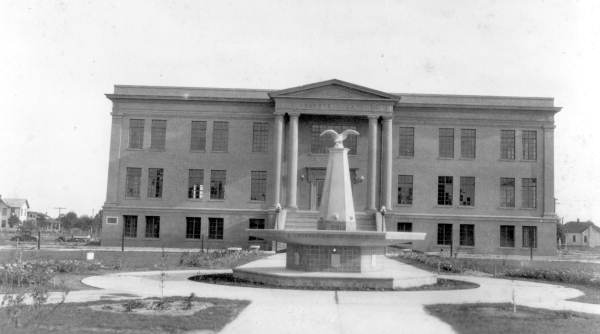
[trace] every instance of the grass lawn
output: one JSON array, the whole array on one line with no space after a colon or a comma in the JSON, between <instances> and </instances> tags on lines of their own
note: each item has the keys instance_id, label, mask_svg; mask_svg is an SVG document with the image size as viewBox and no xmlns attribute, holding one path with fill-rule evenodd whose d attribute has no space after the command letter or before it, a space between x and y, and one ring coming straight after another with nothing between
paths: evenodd
<instances>
[{"instance_id":1,"label":"grass lawn","mask_svg":"<svg viewBox=\"0 0 600 334\"><path fill-rule=\"evenodd\" d=\"M513 313L512 304L437 304L425 306L426 311L452 326L454 330L461 334L471 334L487 333L491 334L518 333L557 333L566 334L597 333L600 328L600 316L566 311L555 311L517 306L517 312Z\"/></svg>"},{"instance_id":2,"label":"grass lawn","mask_svg":"<svg viewBox=\"0 0 600 334\"><path fill-rule=\"evenodd\" d=\"M100 301L84 303L53 305L43 305L40 310L23 312L19 317L19 321L22 325L15 327L8 317L6 309L0 309L0 333L54 333L58 334L83 333L125 333L129 334L146 333L173 333L197 330L205 330L217 332L234 319L250 302L242 300L230 300L210 298L199 298L195 297L194 301L210 303L214 305L191 314L182 316L161 315L159 310L158 315L135 314L131 312L116 312L91 310L90 305L113 304L124 304L128 301ZM186 297L164 298L170 301L186 299Z\"/></svg>"},{"instance_id":3,"label":"grass lawn","mask_svg":"<svg viewBox=\"0 0 600 334\"><path fill-rule=\"evenodd\" d=\"M476 274L477 272L489 274L496 274L498 278L531 281L564 286L580 290L584 295L571 300L585 303L600 304L600 287L596 284L576 283L519 277L507 276L503 275L503 271L529 267L543 269L548 268L558 272L563 271L574 271L589 272L597 274L600 273L600 268L598 264L592 263L587 263L563 261L559 262L537 261L524 261L493 259L468 259L461 258L452 260L457 262L466 273L472 272ZM437 266L433 263L425 263L412 258L396 257L391 257L401 262L409 264L428 271L437 272ZM456 273L440 271L440 273L461 275ZM448 258L440 258L441 261Z\"/></svg>"}]
</instances>

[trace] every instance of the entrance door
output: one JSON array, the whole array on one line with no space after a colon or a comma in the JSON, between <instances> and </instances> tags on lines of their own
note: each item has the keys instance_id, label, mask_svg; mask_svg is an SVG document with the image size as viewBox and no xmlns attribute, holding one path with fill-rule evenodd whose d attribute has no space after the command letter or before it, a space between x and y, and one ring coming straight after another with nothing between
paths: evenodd
<instances>
[{"instance_id":1,"label":"entrance door","mask_svg":"<svg viewBox=\"0 0 600 334\"><path fill-rule=\"evenodd\" d=\"M325 180L321 178L316 178L311 181L311 193L310 210L314 211L318 211L320 207L323 192L323 188Z\"/></svg>"}]
</instances>

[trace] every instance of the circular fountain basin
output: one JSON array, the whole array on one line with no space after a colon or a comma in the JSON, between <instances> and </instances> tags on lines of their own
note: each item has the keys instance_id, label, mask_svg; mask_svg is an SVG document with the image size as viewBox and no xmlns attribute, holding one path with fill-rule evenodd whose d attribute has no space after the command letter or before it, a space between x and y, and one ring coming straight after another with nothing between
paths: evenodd
<instances>
[{"instance_id":1,"label":"circular fountain basin","mask_svg":"<svg viewBox=\"0 0 600 334\"><path fill-rule=\"evenodd\" d=\"M252 229L247 229L248 233L252 236L264 239L288 243L304 245L341 246L380 247L417 241L425 240L426 233L410 232L386 232L364 231L347 231L325 230L280 230L266 229L262 230Z\"/></svg>"}]
</instances>

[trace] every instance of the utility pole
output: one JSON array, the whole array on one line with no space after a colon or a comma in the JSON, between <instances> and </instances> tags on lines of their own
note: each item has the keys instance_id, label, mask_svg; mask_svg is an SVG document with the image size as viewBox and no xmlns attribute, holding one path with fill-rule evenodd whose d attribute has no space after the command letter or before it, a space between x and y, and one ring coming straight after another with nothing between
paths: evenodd
<instances>
[{"instance_id":1,"label":"utility pole","mask_svg":"<svg viewBox=\"0 0 600 334\"><path fill-rule=\"evenodd\" d=\"M58 211L58 215L57 220L60 219L61 215L61 210L65 210L67 208L63 207L56 207L53 209L57 209ZM59 232L62 232L62 225L59 220Z\"/></svg>"}]
</instances>

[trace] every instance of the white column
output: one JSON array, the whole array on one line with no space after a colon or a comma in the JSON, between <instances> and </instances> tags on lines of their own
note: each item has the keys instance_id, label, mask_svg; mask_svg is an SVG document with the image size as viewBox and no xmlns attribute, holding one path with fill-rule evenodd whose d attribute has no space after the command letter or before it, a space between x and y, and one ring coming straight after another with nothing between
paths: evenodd
<instances>
[{"instance_id":1,"label":"white column","mask_svg":"<svg viewBox=\"0 0 600 334\"><path fill-rule=\"evenodd\" d=\"M367 211L376 210L377 176L377 149L378 135L377 136L378 129L378 115L368 115L369 122L368 145L368 154L367 177L367 202L366 209Z\"/></svg>"},{"instance_id":2,"label":"white column","mask_svg":"<svg viewBox=\"0 0 600 334\"><path fill-rule=\"evenodd\" d=\"M382 154L382 188L383 198L382 205L386 206L389 211L392 206L392 190L393 178L392 173L393 151L393 138L392 133L393 129L392 116L383 116L382 133L383 137L382 142L383 149Z\"/></svg>"},{"instance_id":3,"label":"white column","mask_svg":"<svg viewBox=\"0 0 600 334\"><path fill-rule=\"evenodd\" d=\"M290 209L297 209L297 180L298 158L298 122L299 114L290 114L289 118L288 141L289 145L288 150L288 180L287 207Z\"/></svg>"},{"instance_id":4,"label":"white column","mask_svg":"<svg viewBox=\"0 0 600 334\"><path fill-rule=\"evenodd\" d=\"M281 175L282 161L283 139L283 115L275 115L274 130L274 149L273 178L273 208L281 201L281 197L280 193L281 189Z\"/></svg>"}]
</instances>

